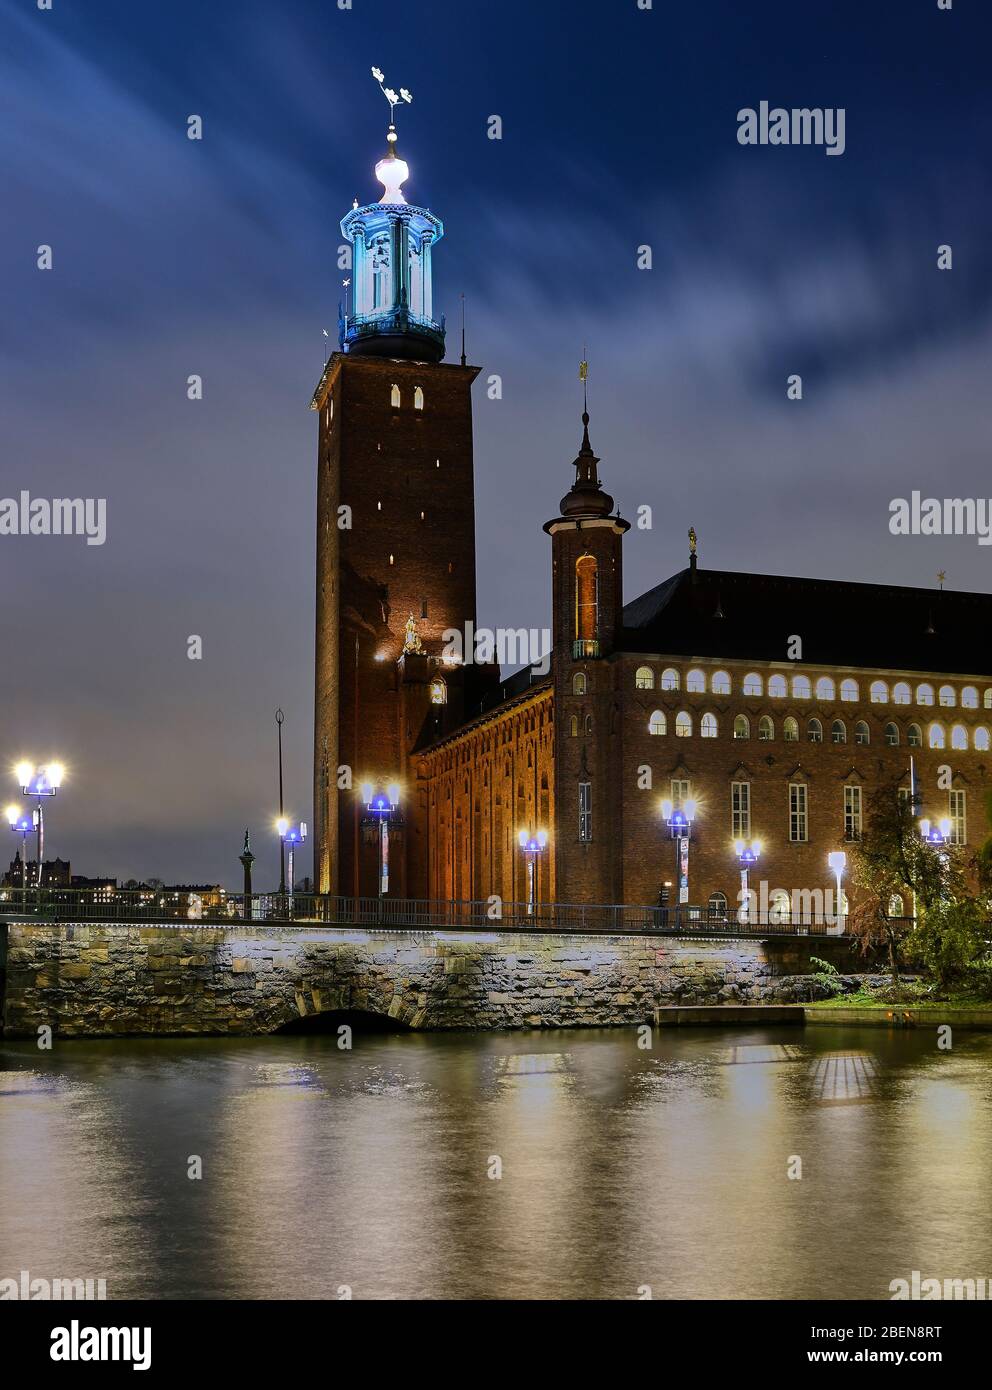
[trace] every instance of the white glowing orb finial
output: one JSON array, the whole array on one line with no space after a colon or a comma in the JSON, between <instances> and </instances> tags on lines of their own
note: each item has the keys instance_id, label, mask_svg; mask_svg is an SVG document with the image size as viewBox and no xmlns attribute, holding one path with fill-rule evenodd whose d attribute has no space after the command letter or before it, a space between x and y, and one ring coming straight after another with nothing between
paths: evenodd
<instances>
[{"instance_id":1,"label":"white glowing orb finial","mask_svg":"<svg viewBox=\"0 0 992 1390\"><path fill-rule=\"evenodd\" d=\"M378 67L372 67L371 71L390 107L390 122L387 138L389 154L376 164L376 176L383 185L384 192L379 202L385 204L404 204L406 200L401 190L402 183L409 177L409 169L406 163L396 155L395 149L397 138L394 121L395 108L401 102L412 103L412 93L407 89L401 87L398 93L393 89L384 85L385 81L383 72Z\"/></svg>"}]
</instances>

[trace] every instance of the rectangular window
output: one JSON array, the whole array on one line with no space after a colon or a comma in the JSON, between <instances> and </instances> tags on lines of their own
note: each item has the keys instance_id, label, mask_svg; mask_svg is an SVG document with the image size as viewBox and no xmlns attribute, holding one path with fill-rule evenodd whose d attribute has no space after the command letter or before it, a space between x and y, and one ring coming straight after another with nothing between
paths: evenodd
<instances>
[{"instance_id":1,"label":"rectangular window","mask_svg":"<svg viewBox=\"0 0 992 1390\"><path fill-rule=\"evenodd\" d=\"M592 837L591 817L592 813L591 802L591 782L579 782L579 841L584 842L590 842Z\"/></svg>"},{"instance_id":2,"label":"rectangular window","mask_svg":"<svg viewBox=\"0 0 992 1390\"><path fill-rule=\"evenodd\" d=\"M900 810L911 805L911 789L908 787L899 787L897 790L897 797Z\"/></svg>"},{"instance_id":3,"label":"rectangular window","mask_svg":"<svg viewBox=\"0 0 992 1390\"><path fill-rule=\"evenodd\" d=\"M735 781L731 783L732 833L732 839L750 839L751 835L750 818L750 786L748 782Z\"/></svg>"},{"instance_id":4,"label":"rectangular window","mask_svg":"<svg viewBox=\"0 0 992 1390\"><path fill-rule=\"evenodd\" d=\"M685 802L690 799L690 785L688 780L673 780L671 782L671 798L674 810L679 810L683 809Z\"/></svg>"},{"instance_id":5,"label":"rectangular window","mask_svg":"<svg viewBox=\"0 0 992 1390\"><path fill-rule=\"evenodd\" d=\"M966 792L951 790L949 794L949 817L951 822L950 843L957 845L967 844L966 804Z\"/></svg>"},{"instance_id":6,"label":"rectangular window","mask_svg":"<svg viewBox=\"0 0 992 1390\"><path fill-rule=\"evenodd\" d=\"M861 839L862 829L862 787L854 785L845 785L844 790L844 829L845 839L849 841Z\"/></svg>"},{"instance_id":7,"label":"rectangular window","mask_svg":"<svg viewBox=\"0 0 992 1390\"><path fill-rule=\"evenodd\" d=\"M805 784L789 784L790 833L789 837L791 842L806 842L808 838L808 789Z\"/></svg>"}]
</instances>

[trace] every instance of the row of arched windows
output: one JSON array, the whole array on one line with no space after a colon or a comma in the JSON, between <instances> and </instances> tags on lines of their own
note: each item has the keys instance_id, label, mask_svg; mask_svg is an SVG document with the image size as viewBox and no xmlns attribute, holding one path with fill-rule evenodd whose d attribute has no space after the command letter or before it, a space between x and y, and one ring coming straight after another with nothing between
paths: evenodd
<instances>
[{"instance_id":1,"label":"row of arched windows","mask_svg":"<svg viewBox=\"0 0 992 1390\"><path fill-rule=\"evenodd\" d=\"M869 687L870 703L931 706L979 709L979 690L973 685L964 686L959 693L952 685L942 684L937 690L928 682L920 682L913 690L908 682L900 681L890 687L884 680L874 680ZM785 675L776 673L765 680L758 672L750 672L743 677L740 694L750 697L760 697L767 691L769 698L786 698L790 694L795 699L816 699L825 702L835 701L838 696L838 686L832 677L822 676L814 682L809 676L798 674L787 680ZM709 679L709 694L726 696L732 693L732 677L725 671L715 671ZM685 675L686 693L707 693L706 671L692 668ZM679 691L682 687L682 675L676 668L665 668L656 687L663 691ZM839 699L845 702L858 702L861 697L858 682L851 677L839 681ZM645 690L656 689L653 668L642 666L635 671L635 688ZM992 709L992 686L984 690L981 701L983 708Z\"/></svg>"},{"instance_id":2,"label":"row of arched windows","mask_svg":"<svg viewBox=\"0 0 992 1390\"><path fill-rule=\"evenodd\" d=\"M927 725L926 740L928 748L966 750L971 746L977 751L987 752L990 748L990 731L985 725L973 728L970 745L968 728L960 724L952 725L949 731L939 721ZM674 718L674 733L676 737L692 737L694 728L693 715L687 711L679 711ZM737 714L733 720L732 735L735 740L749 740L752 736L752 722L746 714ZM755 731L758 741L770 741L775 739L775 726L772 717L765 715L756 720ZM664 711L655 709L648 720L649 734L661 736L668 734L668 720ZM808 742L823 743L825 738L825 725L819 718L813 717L806 722L805 736ZM708 712L700 716L699 735L704 738L717 738L719 731L717 716ZM844 720L836 719L829 723L829 741L835 744L847 744L848 728ZM782 722L782 736L785 742L800 742L800 725L796 718L788 715ZM867 746L871 742L868 723L860 719L853 727L853 743ZM902 737L899 726L892 721L884 725L883 738L887 746L899 746ZM919 724L911 723L906 730L906 742L911 747L924 747L923 730Z\"/></svg>"},{"instance_id":3,"label":"row of arched windows","mask_svg":"<svg viewBox=\"0 0 992 1390\"><path fill-rule=\"evenodd\" d=\"M788 922L793 917L791 897L785 889L776 889L771 891L769 899L769 923ZM722 921L728 920L728 899L725 893L717 891L710 895L708 902L708 914L711 920ZM905 914L904 898L899 894L893 894L889 897L887 915L891 918L903 918Z\"/></svg>"},{"instance_id":4,"label":"row of arched windows","mask_svg":"<svg viewBox=\"0 0 992 1390\"><path fill-rule=\"evenodd\" d=\"M392 408L401 408L402 404L402 394L399 386L396 382L391 385L390 398L390 403ZM413 405L416 410L424 410L424 392L422 387L418 385L414 388Z\"/></svg>"}]
</instances>

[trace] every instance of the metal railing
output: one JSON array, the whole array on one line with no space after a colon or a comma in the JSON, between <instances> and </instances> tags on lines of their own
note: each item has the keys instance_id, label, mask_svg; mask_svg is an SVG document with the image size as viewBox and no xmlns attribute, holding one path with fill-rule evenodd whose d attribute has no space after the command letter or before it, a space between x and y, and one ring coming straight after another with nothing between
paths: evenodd
<instances>
[{"instance_id":1,"label":"metal railing","mask_svg":"<svg viewBox=\"0 0 992 1390\"><path fill-rule=\"evenodd\" d=\"M709 937L832 936L846 935L847 919L811 915L753 914L745 921L737 915L700 906L659 907L647 905L539 903L531 911L527 903L443 900L335 896L309 893L279 894L200 893L189 891L50 889L0 889L0 921L31 920L71 922L163 923L179 926L232 926L250 923L298 926L321 924L344 927L473 930L492 932L528 930L564 933L650 934Z\"/></svg>"}]
</instances>

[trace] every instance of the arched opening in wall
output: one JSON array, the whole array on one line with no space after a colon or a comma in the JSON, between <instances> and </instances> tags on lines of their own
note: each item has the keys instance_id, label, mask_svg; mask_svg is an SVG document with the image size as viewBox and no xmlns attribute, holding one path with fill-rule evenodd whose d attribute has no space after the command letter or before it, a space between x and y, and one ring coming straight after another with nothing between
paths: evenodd
<instances>
[{"instance_id":1,"label":"arched opening in wall","mask_svg":"<svg viewBox=\"0 0 992 1390\"><path fill-rule=\"evenodd\" d=\"M597 656L599 587L597 562L594 556L585 554L576 561L575 572L575 642L578 654Z\"/></svg>"},{"instance_id":2,"label":"arched opening in wall","mask_svg":"<svg viewBox=\"0 0 992 1390\"><path fill-rule=\"evenodd\" d=\"M372 1034L407 1033L411 1031L408 1025L386 1015L369 1011L349 1010L329 1010L293 1019L274 1030L274 1035L333 1035L336 1039L339 1035L338 1030L345 1026L351 1028L353 1039Z\"/></svg>"}]
</instances>

